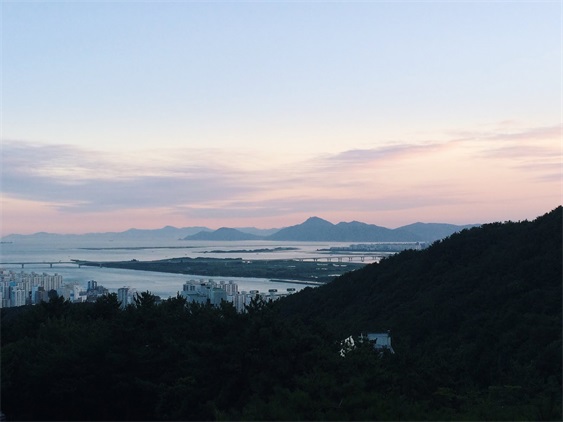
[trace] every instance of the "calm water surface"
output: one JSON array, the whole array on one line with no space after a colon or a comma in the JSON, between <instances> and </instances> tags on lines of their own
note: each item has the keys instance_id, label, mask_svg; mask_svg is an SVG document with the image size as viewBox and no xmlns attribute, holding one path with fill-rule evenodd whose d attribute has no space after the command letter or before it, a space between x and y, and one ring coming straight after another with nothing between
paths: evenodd
<instances>
[{"instance_id":1,"label":"calm water surface","mask_svg":"<svg viewBox=\"0 0 563 422\"><path fill-rule=\"evenodd\" d=\"M308 286L301 283L284 283L262 278L206 277L190 275L91 267L78 267L77 265L59 263L74 259L96 261L153 260L177 257L241 258L246 259L281 259L325 257L331 256L316 250L329 248L333 246L348 246L350 243L296 242L297 243L260 241L230 242L145 241L102 240L88 241L72 239L62 241L46 239L35 240L25 238L14 242L0 244L0 263L35 262L55 262L53 269L46 264L27 264L23 270L19 264L5 264L1 267L8 270L52 274L56 273L62 275L65 283L78 282L86 287L88 280L95 280L112 292L127 285L140 291L149 291L164 298L175 295L182 290L183 283L188 280L232 280L239 285L239 290L259 290L264 292L273 288L283 291L290 287L300 290ZM290 248L296 250L278 250L274 252L251 252L260 249ZM236 251L229 254L223 251Z\"/></svg>"}]
</instances>

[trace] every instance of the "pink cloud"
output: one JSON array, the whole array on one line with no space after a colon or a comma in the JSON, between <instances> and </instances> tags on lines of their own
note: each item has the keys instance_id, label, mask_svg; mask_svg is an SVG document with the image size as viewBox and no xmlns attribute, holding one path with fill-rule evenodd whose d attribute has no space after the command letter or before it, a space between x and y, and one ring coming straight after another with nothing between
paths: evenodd
<instances>
[{"instance_id":1,"label":"pink cloud","mask_svg":"<svg viewBox=\"0 0 563 422\"><path fill-rule=\"evenodd\" d=\"M4 142L2 153L2 188L6 211L2 217L3 233L13 232L25 225L36 232L52 227L69 227L67 231L97 231L83 226L84 220L98 227L124 227L157 228L168 224L222 226L236 223L266 227L295 224L312 215L339 221L361 220L379 225L406 224L419 220L470 223L502 219L509 207L528 212L528 219L547 211L560 200L560 151L552 140L560 127L554 126L503 133L491 132L464 139L457 138L420 144L408 143L347 151L284 163L268 163L264 152L190 149L151 151L150 157L143 151L115 154L63 145L43 145L20 142ZM28 208L21 204L37 204Z\"/></svg>"}]
</instances>

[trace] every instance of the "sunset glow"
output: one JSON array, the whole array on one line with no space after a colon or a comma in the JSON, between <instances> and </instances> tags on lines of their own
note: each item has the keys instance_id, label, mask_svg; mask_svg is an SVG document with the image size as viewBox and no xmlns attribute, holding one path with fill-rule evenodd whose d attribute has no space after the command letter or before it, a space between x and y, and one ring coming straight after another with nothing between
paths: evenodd
<instances>
[{"instance_id":1,"label":"sunset glow","mask_svg":"<svg viewBox=\"0 0 563 422\"><path fill-rule=\"evenodd\" d=\"M561 204L561 4L557 2L342 2L219 2L2 2L2 202L1 235L38 232L83 233L172 226L243 227L273 228L294 225L313 215L335 222L355 220L392 228L419 221L464 224L535 218Z\"/></svg>"}]
</instances>

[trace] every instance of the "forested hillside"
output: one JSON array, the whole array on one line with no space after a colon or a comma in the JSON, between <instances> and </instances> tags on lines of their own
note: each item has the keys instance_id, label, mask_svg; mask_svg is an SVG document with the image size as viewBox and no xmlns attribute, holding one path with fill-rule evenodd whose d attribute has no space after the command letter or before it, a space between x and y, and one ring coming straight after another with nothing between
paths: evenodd
<instances>
[{"instance_id":1,"label":"forested hillside","mask_svg":"<svg viewBox=\"0 0 563 422\"><path fill-rule=\"evenodd\" d=\"M59 298L37 306L2 309L1 408L9 420L561 420L562 207L531 222L490 224L458 233L421 251L407 251L340 277L325 286L305 290L273 304L253 303L246 314L237 314L229 304L218 308L187 303L181 298L171 298L158 305L148 291L137 298L137 304L121 311L115 294L91 304L71 304ZM352 334L390 330L395 354L378 354L365 342L341 357L341 341Z\"/></svg>"},{"instance_id":2,"label":"forested hillside","mask_svg":"<svg viewBox=\"0 0 563 422\"><path fill-rule=\"evenodd\" d=\"M466 230L436 243L425 251L406 251L364 268L344 275L320 289L307 289L279 304L285 315L290 315L304 322L323 321L339 337L361 332L391 330L395 352L412 366L411 382L420 382L420 392L445 395L451 404L475 394L491 399L497 395L502 396L503 410L518 405L548 406L547 414L527 414L530 419L542 418L554 411L561 412L562 248L562 207L558 208L534 221L496 223Z\"/></svg>"}]
</instances>

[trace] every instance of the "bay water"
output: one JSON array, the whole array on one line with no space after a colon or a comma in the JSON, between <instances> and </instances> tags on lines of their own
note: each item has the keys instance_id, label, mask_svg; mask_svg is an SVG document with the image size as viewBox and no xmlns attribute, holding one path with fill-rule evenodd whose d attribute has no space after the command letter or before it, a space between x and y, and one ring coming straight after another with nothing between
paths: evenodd
<instances>
[{"instance_id":1,"label":"bay water","mask_svg":"<svg viewBox=\"0 0 563 422\"><path fill-rule=\"evenodd\" d=\"M192 275L82 266L66 263L74 259L90 261L127 261L135 259L140 261L184 257L231 258L254 259L305 259L316 258L323 259L333 257L318 249L327 249L333 246L348 246L348 243L300 242L245 241L239 242L190 242L175 240L91 240L79 237L57 238L47 236L43 238L23 237L15 241L0 244L0 266L6 270L63 275L64 283L76 282L86 288L88 280L94 280L112 292L122 287L131 287L139 292L148 291L163 298L174 296L182 290L182 285L189 280L197 280L232 281L238 284L240 291L258 290L265 293L270 289L277 289L280 293L291 287L298 291L308 286L314 287L316 284L293 281L284 282L265 278L229 277L213 277ZM21 262L35 264L25 264L22 270Z\"/></svg>"}]
</instances>

